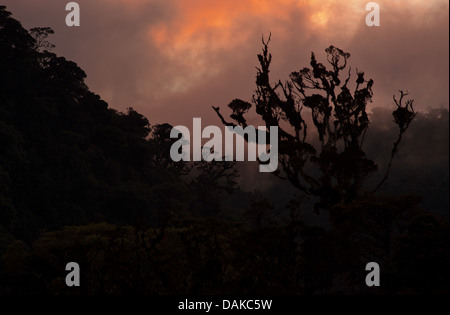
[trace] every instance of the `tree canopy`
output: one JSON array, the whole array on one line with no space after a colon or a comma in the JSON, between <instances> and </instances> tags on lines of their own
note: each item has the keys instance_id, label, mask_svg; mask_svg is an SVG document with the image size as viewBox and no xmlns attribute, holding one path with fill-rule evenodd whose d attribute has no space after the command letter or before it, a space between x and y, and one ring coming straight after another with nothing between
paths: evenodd
<instances>
[{"instance_id":1,"label":"tree canopy","mask_svg":"<svg viewBox=\"0 0 450 315\"><path fill-rule=\"evenodd\" d=\"M292 185L304 193L320 198L320 202L316 203L316 209L327 208L339 203L353 201L360 197L366 181L377 169L377 165L367 157L363 149L364 138L370 123L367 106L373 97L372 87L375 82L371 79L365 79L365 72L356 70L356 77L352 78L353 73L348 64L350 54L334 46L326 48L328 67L318 61L315 54L311 53L310 66L290 73L290 80L284 83L279 80L274 82L270 78L270 66L273 58L268 49L270 35L267 42L263 41L263 50L258 56L260 67L257 68L256 91L252 98L257 113L264 122L268 131L270 126L277 126L279 130L279 150L280 160L284 174L278 176L288 179ZM391 161L398 149L401 139L415 116L412 100L403 101L407 93L401 91L399 100L394 97L396 108L392 114L399 130L398 137L392 150ZM228 106L232 111L233 122L226 122L218 108L214 108L224 124L247 126L245 116L253 105L241 100L235 99ZM385 176L379 187L387 178L391 163Z\"/></svg>"}]
</instances>

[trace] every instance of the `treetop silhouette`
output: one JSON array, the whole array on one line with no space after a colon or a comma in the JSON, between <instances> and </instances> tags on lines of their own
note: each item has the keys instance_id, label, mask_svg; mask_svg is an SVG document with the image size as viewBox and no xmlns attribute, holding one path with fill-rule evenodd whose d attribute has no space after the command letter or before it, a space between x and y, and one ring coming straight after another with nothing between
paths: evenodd
<instances>
[{"instance_id":1,"label":"treetop silhouette","mask_svg":"<svg viewBox=\"0 0 450 315\"><path fill-rule=\"evenodd\" d=\"M377 165L367 157L363 149L364 138L370 123L366 105L372 101L374 80L365 78L365 73L356 69L356 79L347 64L350 54L332 45L326 49L328 67L318 61L315 54L311 53L310 66L291 73L289 80L284 83L280 80L274 83L270 79L270 65L273 60L268 48L270 36L267 41L262 40L263 46L262 53L258 54L259 65L256 77L256 91L252 98L257 113L266 124L267 129L271 126L279 126L279 158L284 174L277 172L276 176L289 180L295 187L308 195L319 197L320 201L315 206L316 211L322 208L327 208L341 202L349 202L359 197L363 191L363 185L370 175L377 171ZM397 108L392 114L399 129L399 135L391 154L391 162L399 146L402 136L414 118L413 100L402 101L407 94L400 90L400 99L394 98ZM234 126L238 124L246 128L247 124L245 116L253 104L236 99L227 106L233 111L230 117L233 121L229 122L224 119L218 107L213 107L223 124ZM376 189L384 183L388 176L391 163L384 178ZM316 134L318 138L318 145L313 139ZM311 126L317 134L310 131Z\"/></svg>"}]
</instances>

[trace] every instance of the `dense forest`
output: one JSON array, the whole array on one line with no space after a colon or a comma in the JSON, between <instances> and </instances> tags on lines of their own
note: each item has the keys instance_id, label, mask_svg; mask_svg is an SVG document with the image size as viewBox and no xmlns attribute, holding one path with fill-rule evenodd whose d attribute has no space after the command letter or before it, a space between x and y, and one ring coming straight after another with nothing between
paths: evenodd
<instances>
[{"instance_id":1,"label":"dense forest","mask_svg":"<svg viewBox=\"0 0 450 315\"><path fill-rule=\"evenodd\" d=\"M267 189L257 191L243 178L246 170L233 162L172 162L169 153L173 140L169 136L172 126L167 123L154 124L130 107L125 114L113 109L85 85L86 73L75 63L53 53L50 35L54 32L49 28L24 29L4 6L0 7L0 294L243 294L247 293L302 294L436 294L449 292L448 157L448 109L442 109L416 115L404 135L387 181L376 193L366 187L382 181L398 133L390 124L393 119L390 112L379 109L365 117L365 107L358 121L368 128L364 157L362 150L346 154L370 169L366 174L379 172L370 178L360 178L355 167L351 183L358 182L358 191L330 178L333 171L342 179L338 163L308 156L309 161L317 162L329 177L312 173L310 183L320 182L319 188L302 190L293 175L283 180L281 174L266 174ZM263 66L257 74L258 97L255 101L258 113L267 118L267 108L278 91L265 81L264 66L269 60L266 45L259 59ZM365 264L370 261L380 262L383 286L371 289L365 285ZM289 155L282 170L287 174L299 172L298 156L289 151L292 143L287 133L281 143L281 154ZM81 287L65 286L65 264L75 260L81 267ZM242 101L234 100L228 108L241 120L249 107ZM370 84L358 75L365 85L357 97L368 99ZM343 195L330 201L330 192L336 193L337 182ZM326 71L312 61L313 71ZM329 53L345 55L342 51L329 49ZM305 69L295 79L309 75ZM304 192L313 194L316 199L306 198ZM281 106L288 114L290 109L280 101ZM229 123L216 109L224 123ZM407 158L413 155L418 158L413 161Z\"/></svg>"}]
</instances>

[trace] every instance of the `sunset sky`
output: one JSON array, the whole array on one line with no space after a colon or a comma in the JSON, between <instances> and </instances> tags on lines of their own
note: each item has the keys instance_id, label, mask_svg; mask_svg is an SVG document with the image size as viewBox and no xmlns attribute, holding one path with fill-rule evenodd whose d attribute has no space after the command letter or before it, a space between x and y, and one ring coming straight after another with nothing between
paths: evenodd
<instances>
[{"instance_id":1,"label":"sunset sky","mask_svg":"<svg viewBox=\"0 0 450 315\"><path fill-rule=\"evenodd\" d=\"M261 49L261 37L273 33L270 48L273 55L272 80L287 80L289 73L309 65L310 52L314 51L319 60L326 62L325 48L332 44L352 54L350 64L352 68L365 71L367 77L375 80L373 106L393 107L392 96L398 89L408 90L418 110L426 110L431 107L449 107L449 5L447 0L422 1L418 0L392 0L378 1L381 8L381 26L369 28L365 23L367 1L295 0L97 0L79 0L81 11L81 26L69 28L65 24L65 0L7 0L2 2L25 27L48 26L56 31L50 40L56 45L55 52L77 63L87 74L87 83L91 90L104 98L112 108L123 110L131 106L149 118L151 123L192 124L192 117L201 117L208 123L219 124L211 105L224 107L235 97L250 101L254 89L257 60L256 55Z\"/></svg>"}]
</instances>

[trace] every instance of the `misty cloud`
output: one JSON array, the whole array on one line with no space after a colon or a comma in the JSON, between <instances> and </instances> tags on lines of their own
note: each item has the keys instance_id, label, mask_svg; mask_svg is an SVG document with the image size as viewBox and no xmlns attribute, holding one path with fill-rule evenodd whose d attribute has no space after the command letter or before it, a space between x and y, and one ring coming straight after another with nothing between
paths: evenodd
<instances>
[{"instance_id":1,"label":"misty cloud","mask_svg":"<svg viewBox=\"0 0 450 315\"><path fill-rule=\"evenodd\" d=\"M354 69L365 70L367 77L374 78L374 106L393 107L392 96L398 89L409 90L419 110L448 105L449 94L448 89L448 2L441 1L425 4L419 1L381 1L381 28L368 28L364 23L366 1L359 0L347 2L303 0L256 1L252 0L236 2L216 0L212 1L104 0L95 1L80 0L82 27L69 29L64 22L66 1L26 0L6 0L7 9L28 28L36 26L50 26L56 31L51 41L56 44L55 52L76 62L88 73L87 83L91 90L99 94L114 108L121 110L131 106L149 118L152 123L168 122L174 124L188 123L193 117L202 117L206 123L218 123L211 106L224 106L235 98L250 100L254 87L256 55L261 50L261 36L272 32L271 51L273 55L272 80L287 79L289 73L308 65L311 50L315 52L319 60L325 62L324 49L331 44L351 53L350 65Z\"/></svg>"}]
</instances>

